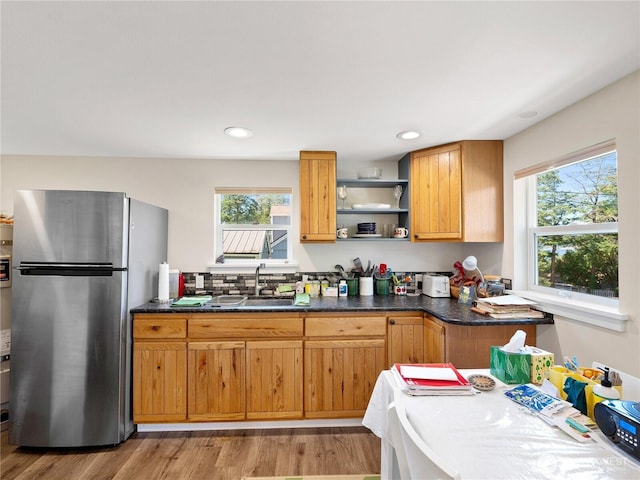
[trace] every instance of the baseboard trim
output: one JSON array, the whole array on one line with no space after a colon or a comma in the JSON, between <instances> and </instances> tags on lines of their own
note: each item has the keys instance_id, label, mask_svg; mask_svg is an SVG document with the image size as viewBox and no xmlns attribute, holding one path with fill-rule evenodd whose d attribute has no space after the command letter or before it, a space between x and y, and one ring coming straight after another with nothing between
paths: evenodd
<instances>
[{"instance_id":1,"label":"baseboard trim","mask_svg":"<svg viewBox=\"0 0 640 480\"><path fill-rule=\"evenodd\" d=\"M352 427L357 426L362 426L362 418L353 418L349 419L322 419L300 420L257 421L225 422L172 423L162 424L137 424L137 432L143 432L189 431L221 430L271 429L282 428Z\"/></svg>"}]
</instances>

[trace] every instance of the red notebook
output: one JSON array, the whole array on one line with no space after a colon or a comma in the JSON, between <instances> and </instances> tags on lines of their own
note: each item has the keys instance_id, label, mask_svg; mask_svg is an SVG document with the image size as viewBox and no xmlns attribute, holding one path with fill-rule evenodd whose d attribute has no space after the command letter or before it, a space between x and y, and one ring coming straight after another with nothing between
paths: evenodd
<instances>
[{"instance_id":1,"label":"red notebook","mask_svg":"<svg viewBox=\"0 0 640 480\"><path fill-rule=\"evenodd\" d=\"M471 384L460 373L452 363L426 363L424 364L394 364L392 371L408 388L422 390L441 390L458 389L467 390L471 388Z\"/></svg>"}]
</instances>

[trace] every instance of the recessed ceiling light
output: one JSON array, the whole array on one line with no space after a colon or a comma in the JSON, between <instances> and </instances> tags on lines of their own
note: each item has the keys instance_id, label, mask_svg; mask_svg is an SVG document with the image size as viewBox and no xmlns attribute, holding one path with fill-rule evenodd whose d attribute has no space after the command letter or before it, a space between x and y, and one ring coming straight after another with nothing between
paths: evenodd
<instances>
[{"instance_id":1,"label":"recessed ceiling light","mask_svg":"<svg viewBox=\"0 0 640 480\"><path fill-rule=\"evenodd\" d=\"M404 131L397 134L396 137L403 140L411 140L420 137L420 133L416 131L412 130L406 130L408 131Z\"/></svg>"},{"instance_id":2,"label":"recessed ceiling light","mask_svg":"<svg viewBox=\"0 0 640 480\"><path fill-rule=\"evenodd\" d=\"M245 128L241 127L227 127L224 131L226 135L237 138L246 138L251 137L253 133L249 130Z\"/></svg>"},{"instance_id":3,"label":"recessed ceiling light","mask_svg":"<svg viewBox=\"0 0 640 480\"><path fill-rule=\"evenodd\" d=\"M525 111L520 113L518 115L521 119L531 118L537 115L539 113L535 111Z\"/></svg>"}]
</instances>

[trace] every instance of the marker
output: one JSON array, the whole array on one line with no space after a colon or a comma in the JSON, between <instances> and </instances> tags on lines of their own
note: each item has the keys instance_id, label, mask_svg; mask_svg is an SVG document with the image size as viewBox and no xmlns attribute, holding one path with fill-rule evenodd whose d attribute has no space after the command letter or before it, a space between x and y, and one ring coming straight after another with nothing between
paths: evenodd
<instances>
[{"instance_id":1,"label":"marker","mask_svg":"<svg viewBox=\"0 0 640 480\"><path fill-rule=\"evenodd\" d=\"M566 423L570 425L573 428L585 436L589 436L588 435L584 435L591 431L588 428L576 421L571 418L566 418Z\"/></svg>"}]
</instances>

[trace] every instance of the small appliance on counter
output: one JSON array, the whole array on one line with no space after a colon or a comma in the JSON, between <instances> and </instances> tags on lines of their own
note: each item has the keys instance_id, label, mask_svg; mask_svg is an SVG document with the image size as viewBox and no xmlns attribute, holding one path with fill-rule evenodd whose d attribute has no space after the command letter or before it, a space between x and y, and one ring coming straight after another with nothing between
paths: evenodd
<instances>
[{"instance_id":1,"label":"small appliance on counter","mask_svg":"<svg viewBox=\"0 0 640 480\"><path fill-rule=\"evenodd\" d=\"M594 414L596 422L602 433L612 441L618 447L640 460L640 402L616 400L605 400L596 404L594 410Z\"/></svg>"},{"instance_id":2,"label":"small appliance on counter","mask_svg":"<svg viewBox=\"0 0 640 480\"><path fill-rule=\"evenodd\" d=\"M434 275L427 274L423 275L422 292L425 295L436 298L443 297L450 297L450 290L449 277L442 275Z\"/></svg>"}]
</instances>

